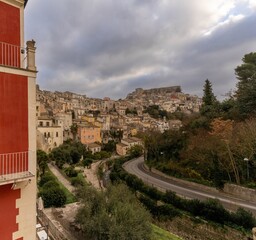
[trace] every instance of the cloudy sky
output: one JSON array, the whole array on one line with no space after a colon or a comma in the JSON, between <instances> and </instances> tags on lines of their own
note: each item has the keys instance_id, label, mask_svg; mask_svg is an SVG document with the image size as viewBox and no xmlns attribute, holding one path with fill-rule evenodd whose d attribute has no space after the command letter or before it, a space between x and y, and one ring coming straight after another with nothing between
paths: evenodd
<instances>
[{"instance_id":1,"label":"cloudy sky","mask_svg":"<svg viewBox=\"0 0 256 240\"><path fill-rule=\"evenodd\" d=\"M220 99L231 90L235 90L237 81L234 72L234 68L239 65L244 54L256 51L256 0L81 0L29 0L25 12L25 40L34 39L37 45L37 52L36 59L39 72L37 80L41 89L53 91L71 91L93 97L101 98L108 96L114 99L125 98L128 93L139 87L146 89L151 88L180 85L184 93L195 94L201 97L204 82L207 78L212 82L214 94Z\"/></svg>"}]
</instances>

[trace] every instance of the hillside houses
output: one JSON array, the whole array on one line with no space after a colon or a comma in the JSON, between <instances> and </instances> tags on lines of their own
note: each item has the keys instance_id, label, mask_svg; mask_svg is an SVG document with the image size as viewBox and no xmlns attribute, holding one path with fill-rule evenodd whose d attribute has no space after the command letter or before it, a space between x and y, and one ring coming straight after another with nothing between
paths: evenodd
<instances>
[{"instance_id":1,"label":"hillside houses","mask_svg":"<svg viewBox=\"0 0 256 240\"><path fill-rule=\"evenodd\" d=\"M128 152L133 146L140 145L142 146L142 140L138 138L134 137L130 137L132 138L125 138L121 140L121 142L116 144L116 151L118 155L125 156Z\"/></svg>"},{"instance_id":2,"label":"hillside houses","mask_svg":"<svg viewBox=\"0 0 256 240\"><path fill-rule=\"evenodd\" d=\"M182 125L181 120L153 119L149 114L144 112L145 108L152 105L158 105L160 109L172 113L178 110L188 113L198 112L203 101L196 96L182 93L179 86L164 88L144 90L140 88L129 94L126 99L121 99L116 101L109 98L100 99L96 98L89 98L85 95L76 94L69 92L53 92L41 90L37 87L37 103L36 107L37 123L37 138L38 148L49 152L55 147L60 145L66 140L74 137L90 148L95 152L99 150L99 144L106 143L110 140L116 141L120 145L117 145L117 153L123 155L129 148L125 139L132 139L139 132L151 130L157 130L161 132L171 129L179 129ZM77 132L75 134L70 130L75 123Z\"/></svg>"},{"instance_id":3,"label":"hillside houses","mask_svg":"<svg viewBox=\"0 0 256 240\"><path fill-rule=\"evenodd\" d=\"M49 117L38 117L37 122L37 148L42 150L46 152L50 152L53 148L60 146L63 142L63 125L57 125L54 123L54 119Z\"/></svg>"}]
</instances>

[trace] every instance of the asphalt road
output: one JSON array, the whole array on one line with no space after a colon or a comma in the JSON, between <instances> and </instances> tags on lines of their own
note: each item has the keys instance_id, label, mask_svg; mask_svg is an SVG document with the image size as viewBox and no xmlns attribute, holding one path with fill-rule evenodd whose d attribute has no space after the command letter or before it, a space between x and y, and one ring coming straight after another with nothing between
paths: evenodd
<instances>
[{"instance_id":1,"label":"asphalt road","mask_svg":"<svg viewBox=\"0 0 256 240\"><path fill-rule=\"evenodd\" d=\"M157 188L162 191L170 190L176 192L180 196L187 197L185 198L204 200L211 198L215 199L219 199L223 206L227 209L233 211L240 207L241 207L252 212L255 217L256 215L256 203L246 201L220 191L215 189L209 190L201 189L195 186L191 186L183 182L181 182L177 179L171 179L160 176L145 169L143 163L144 160L142 156L140 158L130 161L124 164L124 169L128 172L135 175L144 181L148 185L153 186Z\"/></svg>"}]
</instances>

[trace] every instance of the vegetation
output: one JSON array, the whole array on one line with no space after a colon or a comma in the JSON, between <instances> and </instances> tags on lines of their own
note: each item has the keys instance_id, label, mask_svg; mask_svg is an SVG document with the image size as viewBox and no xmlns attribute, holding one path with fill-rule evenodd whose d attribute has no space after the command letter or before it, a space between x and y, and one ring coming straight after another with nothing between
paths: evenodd
<instances>
[{"instance_id":1,"label":"vegetation","mask_svg":"<svg viewBox=\"0 0 256 240\"><path fill-rule=\"evenodd\" d=\"M48 208L49 207L63 207L66 202L67 198L64 191L57 185L53 185L52 183L48 185L40 191L40 196L41 196L44 202L44 207Z\"/></svg>"},{"instance_id":2,"label":"vegetation","mask_svg":"<svg viewBox=\"0 0 256 240\"><path fill-rule=\"evenodd\" d=\"M79 142L75 141L68 140L58 147L53 149L49 156L52 161L55 161L56 165L60 168L62 168L65 163L71 164L75 164L79 162L82 156L83 156L86 154L86 150L83 144Z\"/></svg>"},{"instance_id":3,"label":"vegetation","mask_svg":"<svg viewBox=\"0 0 256 240\"><path fill-rule=\"evenodd\" d=\"M108 143L103 144L102 149L107 152L111 153L115 152L116 146L116 142L114 140L110 140L109 142L108 140Z\"/></svg>"},{"instance_id":4,"label":"vegetation","mask_svg":"<svg viewBox=\"0 0 256 240\"><path fill-rule=\"evenodd\" d=\"M168 115L167 111L163 110L162 111L158 105L153 105L148 107L147 107L145 111L144 109L144 113L148 113L152 118L159 119L159 118L163 119L165 117L167 119L168 119Z\"/></svg>"},{"instance_id":5,"label":"vegetation","mask_svg":"<svg viewBox=\"0 0 256 240\"><path fill-rule=\"evenodd\" d=\"M253 187L255 186L256 160L256 114L255 107L256 103L255 99L256 91L256 53L250 53L244 55L241 65L236 67L235 73L238 80L236 93L230 93L226 99L222 102L218 101L214 94L211 82L207 79L203 87L203 103L199 114L192 114L191 116L183 117L183 127L177 131L165 131L164 133L154 132L144 134L145 150L145 158L149 167L154 167L167 174L216 187L221 189L225 182L229 182ZM147 110L152 116L159 117L159 107L152 106ZM248 162L243 160L248 158Z\"/></svg>"},{"instance_id":6,"label":"vegetation","mask_svg":"<svg viewBox=\"0 0 256 240\"><path fill-rule=\"evenodd\" d=\"M125 114L128 115L129 114L138 115L137 110L136 108L131 109L127 108L126 107Z\"/></svg>"},{"instance_id":7,"label":"vegetation","mask_svg":"<svg viewBox=\"0 0 256 240\"><path fill-rule=\"evenodd\" d=\"M255 98L256 92L256 52L253 53L245 54L245 55L242 60L243 62L241 65L236 67L235 72L236 75L238 80L237 86L236 97L237 106L240 114L242 118L246 118L256 114L255 106L256 102Z\"/></svg>"},{"instance_id":8,"label":"vegetation","mask_svg":"<svg viewBox=\"0 0 256 240\"><path fill-rule=\"evenodd\" d=\"M142 180L137 177L126 172L122 167L122 165L124 162L129 160L129 158L122 158L115 161L112 171L110 175L112 182L120 182L124 181L132 190L136 192L137 197L150 212L154 218L160 221L165 221L181 215L182 215L184 211L194 216L194 217L198 216L202 218L222 225L224 224L228 225L232 227L237 226L249 230L256 224L256 221L252 214L248 212L243 209L238 209L236 213L231 213L222 206L218 200L210 199L206 201L184 199L176 195L174 192L168 191L165 193L159 191L153 187L148 186L144 184Z\"/></svg>"},{"instance_id":9,"label":"vegetation","mask_svg":"<svg viewBox=\"0 0 256 240\"><path fill-rule=\"evenodd\" d=\"M44 175L45 171L47 167L47 162L49 161L49 157L48 157L47 153L41 150L37 150L37 162L39 169L40 174Z\"/></svg>"},{"instance_id":10,"label":"vegetation","mask_svg":"<svg viewBox=\"0 0 256 240\"><path fill-rule=\"evenodd\" d=\"M75 177L72 177L71 179L71 183L74 187L78 187L85 186L87 184L85 180L83 175L81 174L83 173L77 173L79 174Z\"/></svg>"},{"instance_id":11,"label":"vegetation","mask_svg":"<svg viewBox=\"0 0 256 240\"><path fill-rule=\"evenodd\" d=\"M88 187L80 189L78 194L79 198L83 204L83 206L79 211L76 217L76 221L81 227L84 237L90 239L97 239L112 240L116 239L131 240L136 240L150 239L151 233L150 215L141 206L137 201L133 194L123 185L117 185L111 186L105 191L103 192L98 191L91 187Z\"/></svg>"},{"instance_id":12,"label":"vegetation","mask_svg":"<svg viewBox=\"0 0 256 240\"><path fill-rule=\"evenodd\" d=\"M66 189L62 183L58 181L58 180L51 172L47 167L45 172L41 177L39 183L38 181L39 191L39 196L41 196L44 202L44 207L61 207L65 205L66 204L75 202L76 200L75 196Z\"/></svg>"},{"instance_id":13,"label":"vegetation","mask_svg":"<svg viewBox=\"0 0 256 240\"><path fill-rule=\"evenodd\" d=\"M39 192L39 196L41 196L44 202L44 207L62 207L66 202L67 198L63 189L60 188L60 186L56 180L56 178L49 173L49 171L42 176L40 181L39 184L40 187Z\"/></svg>"},{"instance_id":14,"label":"vegetation","mask_svg":"<svg viewBox=\"0 0 256 240\"><path fill-rule=\"evenodd\" d=\"M177 131L166 131L164 134L151 132L145 136L145 155L147 163L150 167L154 167L167 174L218 187L222 187L225 182L232 182L238 184L246 184L254 181L256 157L256 133L255 129L256 125L256 119L252 119L237 123L231 120L215 119L211 121L210 130L202 129L196 131L196 133L186 131L185 134L183 130ZM249 159L248 166L244 159L245 158Z\"/></svg>"},{"instance_id":15,"label":"vegetation","mask_svg":"<svg viewBox=\"0 0 256 240\"><path fill-rule=\"evenodd\" d=\"M128 154L132 157L130 158L135 158L141 156L143 153L143 146L139 145L135 145L133 146L128 150Z\"/></svg>"},{"instance_id":16,"label":"vegetation","mask_svg":"<svg viewBox=\"0 0 256 240\"><path fill-rule=\"evenodd\" d=\"M182 239L170 233L165 230L164 230L153 224L152 225L153 231L153 235L152 240L180 240Z\"/></svg>"},{"instance_id":17,"label":"vegetation","mask_svg":"<svg viewBox=\"0 0 256 240\"><path fill-rule=\"evenodd\" d=\"M58 147L53 149L49 156L49 158L53 161L55 161L56 165L61 169L62 169L64 164L73 165L73 166L79 163L81 159L84 159L82 163L85 166L90 166L93 160L99 160L103 159L108 158L111 156L111 152L104 151L98 152L94 154L93 155L91 151L87 151L85 147L81 142L68 140Z\"/></svg>"},{"instance_id":18,"label":"vegetation","mask_svg":"<svg viewBox=\"0 0 256 240\"><path fill-rule=\"evenodd\" d=\"M77 135L78 127L79 126L75 123L71 125L70 129L73 136L73 141L76 141Z\"/></svg>"},{"instance_id":19,"label":"vegetation","mask_svg":"<svg viewBox=\"0 0 256 240\"><path fill-rule=\"evenodd\" d=\"M217 200L209 200L205 201L182 199L172 192L162 193L151 187L147 186L138 178L125 172L121 167L124 162L143 153L149 168L154 167L167 174L205 184L222 189L226 181L256 188L256 109L256 53L249 53L244 56L241 65L236 67L235 73L238 80L237 89L234 94L230 93L224 101L220 102L216 99L211 82L207 78L203 87L203 103L199 113L192 114L188 116L179 112L172 114L168 113L156 105L147 107L144 112L156 119L170 119L175 116L182 120L184 126L179 130L170 130L163 133L155 131L142 134L144 141L144 149L139 146L132 147L129 151L130 156L115 161L110 176L113 183L125 182L136 194L137 198L158 222L172 219L185 213L197 217L223 225L223 224L250 229L256 224L254 217L243 209L239 209L234 213L227 212ZM97 192L90 188L82 188L79 195L83 205L77 216L77 221L80 225L85 236L91 239L150 239L149 217L127 190L124 186L112 186L105 192ZM120 130L111 129L108 134L114 139L101 147L104 151L94 154L86 150L82 144L76 141L77 125L72 125L71 130L74 136L72 141L68 141L59 147L53 150L49 156L40 150L37 154L41 179L39 183L41 195L48 206L63 205L64 198L54 179L45 173L49 158L55 161L58 167L62 168L66 162L69 166L64 171L72 180L72 184L76 186L84 186L81 176L73 167L79 163L89 168L94 160L108 158L115 149L115 143L121 139L124 133ZM126 109L126 114L137 114L136 109ZM58 203L47 200L51 195ZM98 173L103 174L102 167Z\"/></svg>"},{"instance_id":20,"label":"vegetation","mask_svg":"<svg viewBox=\"0 0 256 240\"><path fill-rule=\"evenodd\" d=\"M207 79L205 82L204 88L203 90L204 94L202 99L203 101L202 107L201 107L200 111L203 116L207 116L208 118L212 118L217 115L216 111L218 110L218 102L215 96L214 96L211 82Z\"/></svg>"}]
</instances>

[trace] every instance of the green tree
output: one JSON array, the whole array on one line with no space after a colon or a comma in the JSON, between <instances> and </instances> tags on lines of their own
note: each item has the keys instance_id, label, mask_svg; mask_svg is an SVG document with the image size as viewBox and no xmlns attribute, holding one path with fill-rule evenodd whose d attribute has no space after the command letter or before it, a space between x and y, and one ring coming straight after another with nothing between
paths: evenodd
<instances>
[{"instance_id":1,"label":"green tree","mask_svg":"<svg viewBox=\"0 0 256 240\"><path fill-rule=\"evenodd\" d=\"M43 188L43 189L39 194L42 198L44 202L44 206L47 207L60 207L64 206L65 203L67 198L66 197L64 190L63 190L58 186L54 187L48 188Z\"/></svg>"},{"instance_id":2,"label":"green tree","mask_svg":"<svg viewBox=\"0 0 256 240\"><path fill-rule=\"evenodd\" d=\"M79 174L78 173L74 168L74 167L71 166L69 167L64 170L66 175L69 177L75 177Z\"/></svg>"},{"instance_id":3,"label":"green tree","mask_svg":"<svg viewBox=\"0 0 256 240\"><path fill-rule=\"evenodd\" d=\"M255 99L256 93L256 52L252 52L248 54L245 54L242 60L243 62L242 64L236 67L235 72L237 79L238 79L236 95L237 101L237 106L241 115L244 117L246 117L250 115L255 115L256 111L255 104L256 106L256 97Z\"/></svg>"},{"instance_id":4,"label":"green tree","mask_svg":"<svg viewBox=\"0 0 256 240\"><path fill-rule=\"evenodd\" d=\"M219 110L220 116L224 119L240 119L240 115L236 106L236 100L234 96L233 95L229 95L227 99L225 99L221 102L219 106Z\"/></svg>"},{"instance_id":5,"label":"green tree","mask_svg":"<svg viewBox=\"0 0 256 240\"><path fill-rule=\"evenodd\" d=\"M37 150L37 161L39 168L39 169L42 174L43 176L47 167L47 163L49 160L47 153L41 150Z\"/></svg>"},{"instance_id":6,"label":"green tree","mask_svg":"<svg viewBox=\"0 0 256 240\"><path fill-rule=\"evenodd\" d=\"M151 132L147 132L144 136L144 142L145 150L144 155L145 153L145 160L149 163L147 164L153 163L151 162L155 160L158 161L160 156L161 135L162 134L158 131L153 131Z\"/></svg>"},{"instance_id":7,"label":"green tree","mask_svg":"<svg viewBox=\"0 0 256 240\"><path fill-rule=\"evenodd\" d=\"M45 174L41 176L39 183L39 187L42 187L45 183L53 181L55 181L55 178L50 174L48 173L50 172L46 172Z\"/></svg>"},{"instance_id":8,"label":"green tree","mask_svg":"<svg viewBox=\"0 0 256 240\"><path fill-rule=\"evenodd\" d=\"M207 118L212 118L215 116L215 112L217 103L217 100L213 93L212 87L212 83L207 79L206 78L203 90L204 93L203 98L203 104L200 111L202 115L209 117Z\"/></svg>"},{"instance_id":9,"label":"green tree","mask_svg":"<svg viewBox=\"0 0 256 240\"><path fill-rule=\"evenodd\" d=\"M133 146L128 150L128 154L133 158L135 158L141 156L143 153L143 146L139 145L135 145Z\"/></svg>"},{"instance_id":10,"label":"green tree","mask_svg":"<svg viewBox=\"0 0 256 240\"><path fill-rule=\"evenodd\" d=\"M82 163L84 167L87 167L88 169L91 168L91 164L93 163L93 159L91 158L85 158Z\"/></svg>"},{"instance_id":11,"label":"green tree","mask_svg":"<svg viewBox=\"0 0 256 240\"><path fill-rule=\"evenodd\" d=\"M81 226L84 237L89 239L114 240L120 239L125 240L143 240L150 239L151 234L150 215L137 201L135 197L125 185L118 185L114 186L110 186L105 192L100 192L91 187L85 187L79 190L79 196L83 204L76 217L76 221Z\"/></svg>"},{"instance_id":12,"label":"green tree","mask_svg":"<svg viewBox=\"0 0 256 240\"><path fill-rule=\"evenodd\" d=\"M185 133L186 132L173 130L167 130L169 131L165 131L161 136L162 139L160 143L161 143L160 148L160 153L162 160L179 160L180 158L180 153L186 146L187 137Z\"/></svg>"},{"instance_id":13,"label":"green tree","mask_svg":"<svg viewBox=\"0 0 256 240\"><path fill-rule=\"evenodd\" d=\"M204 94L202 99L205 106L209 106L213 105L216 100L216 98L213 93L212 86L211 82L207 79L205 81L204 90Z\"/></svg>"},{"instance_id":14,"label":"green tree","mask_svg":"<svg viewBox=\"0 0 256 240\"><path fill-rule=\"evenodd\" d=\"M204 115L210 118L214 118L216 114L218 106L218 102L213 92L212 85L212 83L207 79L206 78L204 86L203 91L204 92L202 100L203 100L203 103L200 111L202 115Z\"/></svg>"},{"instance_id":15,"label":"green tree","mask_svg":"<svg viewBox=\"0 0 256 240\"><path fill-rule=\"evenodd\" d=\"M108 140L108 143L103 144L103 149L108 152L112 152L111 153L115 151L116 147L116 142L114 140L110 140L109 142Z\"/></svg>"},{"instance_id":16,"label":"green tree","mask_svg":"<svg viewBox=\"0 0 256 240\"><path fill-rule=\"evenodd\" d=\"M75 123L73 123L70 128L71 132L73 135L73 141L76 141L77 133L78 129L78 125Z\"/></svg>"},{"instance_id":17,"label":"green tree","mask_svg":"<svg viewBox=\"0 0 256 240\"><path fill-rule=\"evenodd\" d=\"M55 161L57 166L60 168L62 168L62 166L66 163L71 163L70 149L68 148L59 147L54 149L53 149L50 155L50 158Z\"/></svg>"},{"instance_id":18,"label":"green tree","mask_svg":"<svg viewBox=\"0 0 256 240\"><path fill-rule=\"evenodd\" d=\"M168 116L167 111L163 110L160 109L159 105L154 105L147 107L145 111L144 112L149 114L152 118L158 119L159 118L164 118L164 117L168 118Z\"/></svg>"},{"instance_id":19,"label":"green tree","mask_svg":"<svg viewBox=\"0 0 256 240\"><path fill-rule=\"evenodd\" d=\"M73 147L70 152L71 160L72 158L72 163L75 164L79 162L81 158L81 155L77 149Z\"/></svg>"}]
</instances>

